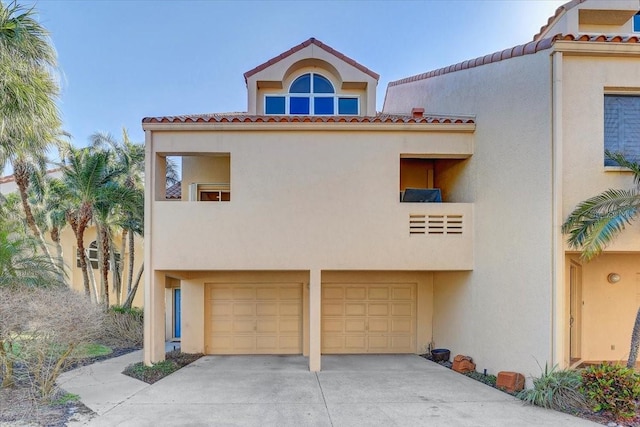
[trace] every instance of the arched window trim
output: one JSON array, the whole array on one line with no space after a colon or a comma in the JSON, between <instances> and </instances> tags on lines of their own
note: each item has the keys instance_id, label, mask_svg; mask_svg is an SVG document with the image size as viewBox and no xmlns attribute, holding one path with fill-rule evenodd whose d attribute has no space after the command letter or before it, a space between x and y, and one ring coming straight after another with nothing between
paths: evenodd
<instances>
[{"instance_id":1,"label":"arched window trim","mask_svg":"<svg viewBox=\"0 0 640 427\"><path fill-rule=\"evenodd\" d=\"M98 253L97 240L93 240L90 244L85 250L87 255L87 260L88 264L92 269L96 270L99 268L98 261ZM80 260L79 255L76 248L76 267L80 269ZM121 256L117 251L115 255L116 262L119 266L121 262ZM109 260L109 270L111 270L111 260Z\"/></svg>"},{"instance_id":2,"label":"arched window trim","mask_svg":"<svg viewBox=\"0 0 640 427\"><path fill-rule=\"evenodd\" d=\"M360 115L360 95L354 94L341 94L336 91L336 87L330 79L321 73L315 72L304 72L294 78L288 86L286 93L266 93L263 98L264 111L265 115L311 115L330 116L341 115L356 116ZM333 89L333 93L320 92L316 94L315 90L314 75L317 75L327 80ZM291 92L291 88L302 76L310 75L310 85L309 92ZM291 102L292 98L302 100L308 98L308 113L292 113ZM316 98L332 99L332 104L325 103L324 106L332 105L332 113L317 113Z\"/></svg>"}]
</instances>

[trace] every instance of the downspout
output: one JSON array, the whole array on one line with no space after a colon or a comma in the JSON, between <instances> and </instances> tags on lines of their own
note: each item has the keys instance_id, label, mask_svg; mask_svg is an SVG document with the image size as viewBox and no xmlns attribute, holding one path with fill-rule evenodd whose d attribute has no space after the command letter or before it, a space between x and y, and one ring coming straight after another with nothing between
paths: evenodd
<instances>
[{"instance_id":1,"label":"downspout","mask_svg":"<svg viewBox=\"0 0 640 427\"><path fill-rule=\"evenodd\" d=\"M552 140L551 144L552 170L552 261L551 294L552 298L551 305L551 333L550 360L551 366L559 365L564 368L565 339L565 318L564 263L564 248L561 228L563 221L562 211L563 153L563 53L554 50L551 55L552 79L552 109L551 113L552 127Z\"/></svg>"}]
</instances>

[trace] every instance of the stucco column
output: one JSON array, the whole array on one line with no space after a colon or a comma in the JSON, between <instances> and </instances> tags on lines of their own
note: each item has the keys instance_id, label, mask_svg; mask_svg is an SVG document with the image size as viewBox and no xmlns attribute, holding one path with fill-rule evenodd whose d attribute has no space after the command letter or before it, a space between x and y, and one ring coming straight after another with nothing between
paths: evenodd
<instances>
[{"instance_id":1,"label":"stucco column","mask_svg":"<svg viewBox=\"0 0 640 427\"><path fill-rule=\"evenodd\" d=\"M320 371L321 367L321 270L311 270L309 280L309 367L310 371L315 372Z\"/></svg>"},{"instance_id":2,"label":"stucco column","mask_svg":"<svg viewBox=\"0 0 640 427\"><path fill-rule=\"evenodd\" d=\"M147 366L165 359L165 306L164 302L165 286L165 274L153 271L148 277L152 278L150 283L145 282L144 324L144 362Z\"/></svg>"}]
</instances>

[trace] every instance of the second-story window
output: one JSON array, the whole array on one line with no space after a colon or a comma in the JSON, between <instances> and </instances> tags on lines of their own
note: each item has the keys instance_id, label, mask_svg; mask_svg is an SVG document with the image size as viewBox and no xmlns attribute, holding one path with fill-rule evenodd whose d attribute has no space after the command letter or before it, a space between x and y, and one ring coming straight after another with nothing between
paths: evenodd
<instances>
[{"instance_id":1,"label":"second-story window","mask_svg":"<svg viewBox=\"0 0 640 427\"><path fill-rule=\"evenodd\" d=\"M640 162L640 145L637 138L640 134L640 96L636 95L629 95L605 94L604 99L604 149L612 152L623 154L627 160L634 162ZM619 165L615 161L605 158L604 166L615 166Z\"/></svg>"},{"instance_id":2,"label":"second-story window","mask_svg":"<svg viewBox=\"0 0 640 427\"><path fill-rule=\"evenodd\" d=\"M290 86L287 95L266 95L265 100L265 113L269 115L281 114L300 115L359 115L359 97L336 95L333 84L325 77L316 73L307 73L296 78Z\"/></svg>"}]
</instances>

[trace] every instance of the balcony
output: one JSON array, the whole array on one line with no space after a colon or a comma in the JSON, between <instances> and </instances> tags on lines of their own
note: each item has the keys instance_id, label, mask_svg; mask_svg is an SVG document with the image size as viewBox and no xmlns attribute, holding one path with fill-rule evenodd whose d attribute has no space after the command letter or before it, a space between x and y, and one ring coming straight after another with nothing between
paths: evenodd
<instances>
[{"instance_id":1,"label":"balcony","mask_svg":"<svg viewBox=\"0 0 640 427\"><path fill-rule=\"evenodd\" d=\"M348 270L467 270L473 269L473 203L400 203L396 200L379 201L373 200L369 204L349 205L318 199L299 200L294 203L266 203L238 197L227 203L180 203L160 202L152 204L153 226L151 232L154 269L208 270L218 269L231 270L237 269L277 270L308 269L314 267L325 269Z\"/></svg>"}]
</instances>

